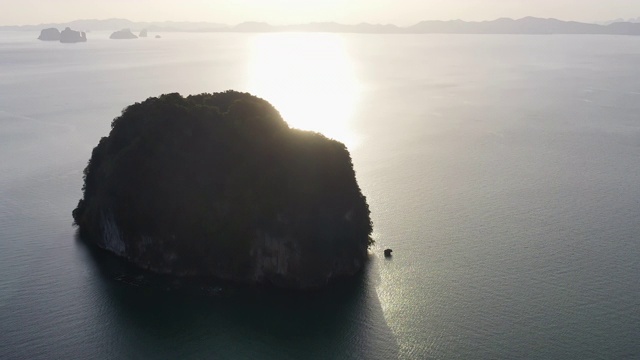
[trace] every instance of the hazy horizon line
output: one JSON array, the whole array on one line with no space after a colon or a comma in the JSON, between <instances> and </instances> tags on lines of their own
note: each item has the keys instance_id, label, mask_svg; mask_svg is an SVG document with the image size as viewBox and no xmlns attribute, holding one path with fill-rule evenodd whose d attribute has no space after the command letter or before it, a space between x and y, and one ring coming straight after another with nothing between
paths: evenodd
<instances>
[{"instance_id":1,"label":"hazy horizon line","mask_svg":"<svg viewBox=\"0 0 640 360\"><path fill-rule=\"evenodd\" d=\"M247 20L235 23L225 23L209 20L134 20L124 17L94 18L80 18L67 21L57 21L37 23L17 24L0 24L0 27L8 27L39 26L57 24L67 24L82 21L109 21L113 20L122 21L128 21L134 23L187 23L196 24L201 23L222 25L231 27L248 23L255 23L266 24L274 26L291 26L307 24L330 24L353 25L359 25L363 24L405 27L413 26L422 22L433 22L437 21L446 22L455 22L457 21L471 23L478 23L489 22L506 19L515 21L530 18L549 20L556 20L566 22L571 22L602 25L602 24L616 22L629 22L629 20L640 20L640 17L636 18L621 18L599 21L589 21L567 20L556 17L545 17L533 16L513 17L503 16L497 18L481 20L465 20L460 18L440 19L426 19L407 25L400 25L390 22L371 22L363 21L355 23L344 23L333 20L301 22L295 23L273 23L261 20Z\"/></svg>"}]
</instances>

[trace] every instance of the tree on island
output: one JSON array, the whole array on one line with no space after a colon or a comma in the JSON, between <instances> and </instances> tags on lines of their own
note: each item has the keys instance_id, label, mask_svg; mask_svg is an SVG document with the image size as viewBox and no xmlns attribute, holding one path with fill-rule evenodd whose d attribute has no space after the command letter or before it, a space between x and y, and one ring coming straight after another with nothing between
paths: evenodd
<instances>
[{"instance_id":1,"label":"tree on island","mask_svg":"<svg viewBox=\"0 0 640 360\"><path fill-rule=\"evenodd\" d=\"M110 134L99 141L84 172L83 197L72 214L82 237L143 267L163 273L207 276L249 283L270 283L286 287L305 288L322 286L333 278L351 275L359 271L366 260L372 227L368 205L357 184L349 152L343 144L317 133L292 129L268 102L246 93L228 92L183 97L178 94L168 94L129 106L113 122Z\"/></svg>"}]
</instances>

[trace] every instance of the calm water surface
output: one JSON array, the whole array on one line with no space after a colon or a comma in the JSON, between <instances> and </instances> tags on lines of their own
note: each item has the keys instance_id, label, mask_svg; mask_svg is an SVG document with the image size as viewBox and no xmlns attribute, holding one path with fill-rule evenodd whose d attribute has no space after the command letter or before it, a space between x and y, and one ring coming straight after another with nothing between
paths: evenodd
<instances>
[{"instance_id":1,"label":"calm water surface","mask_svg":"<svg viewBox=\"0 0 640 360\"><path fill-rule=\"evenodd\" d=\"M327 34L164 34L161 40L109 41L106 34L90 33L88 43L71 45L38 42L34 33L0 33L0 359L94 358L355 359L640 358L640 119L640 38L608 36L333 35ZM196 288L168 291L143 274L145 286L133 286L117 279L140 276L134 269L77 241L70 214L81 195L82 171L98 139L108 133L111 121L128 104L167 92L198 93L231 89L253 92L273 102L293 126L321 131L349 144L360 185L371 206L376 243L371 263L361 277L319 293L300 295L260 290L228 288L224 296L210 296ZM395 249L392 261L379 256L386 246Z\"/></svg>"}]
</instances>

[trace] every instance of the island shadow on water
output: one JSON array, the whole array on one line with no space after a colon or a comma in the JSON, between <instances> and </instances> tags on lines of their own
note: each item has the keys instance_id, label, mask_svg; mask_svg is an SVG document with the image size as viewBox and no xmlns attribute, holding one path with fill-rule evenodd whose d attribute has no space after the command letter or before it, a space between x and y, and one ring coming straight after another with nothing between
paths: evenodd
<instances>
[{"instance_id":1,"label":"island shadow on water","mask_svg":"<svg viewBox=\"0 0 640 360\"><path fill-rule=\"evenodd\" d=\"M235 285L228 283L197 280L162 276L137 268L122 259L88 244L76 235L77 242L87 255L87 261L97 268L101 278L91 282L108 298L110 321L109 330L118 343L113 350L118 358L204 358L319 359L337 358L346 359L398 359L398 343L384 316L383 310L375 289L379 279L377 259L372 255L363 271L353 278L334 282L325 289L313 291L294 291L263 287Z\"/></svg>"}]
</instances>

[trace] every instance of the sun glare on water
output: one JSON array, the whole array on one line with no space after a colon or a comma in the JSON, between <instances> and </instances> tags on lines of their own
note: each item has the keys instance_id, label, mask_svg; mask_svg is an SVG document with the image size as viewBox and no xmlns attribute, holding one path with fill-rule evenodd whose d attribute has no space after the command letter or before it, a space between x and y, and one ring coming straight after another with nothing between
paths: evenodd
<instances>
[{"instance_id":1,"label":"sun glare on water","mask_svg":"<svg viewBox=\"0 0 640 360\"><path fill-rule=\"evenodd\" d=\"M252 93L265 99L275 106L291 127L319 132L330 138L343 142L350 148L357 146L358 140L351 127L352 118L356 108L360 91L353 66L346 49L345 41L341 36L332 34L313 34L282 33L258 35L253 40L249 76L249 88Z\"/></svg>"}]
</instances>

